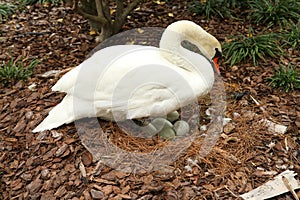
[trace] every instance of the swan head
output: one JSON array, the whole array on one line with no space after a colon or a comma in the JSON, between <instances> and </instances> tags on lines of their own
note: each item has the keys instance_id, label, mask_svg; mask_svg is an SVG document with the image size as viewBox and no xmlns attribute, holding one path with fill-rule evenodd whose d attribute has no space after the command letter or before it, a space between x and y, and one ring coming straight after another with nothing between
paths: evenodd
<instances>
[{"instance_id":1,"label":"swan head","mask_svg":"<svg viewBox=\"0 0 300 200\"><path fill-rule=\"evenodd\" d=\"M166 40L169 40L169 42L174 42L175 40L177 41L181 44L182 41L186 40L192 43L198 47L201 52L209 61L213 63L215 70L220 75L220 71L218 63L222 56L222 51L221 46L218 40L213 36L204 30L202 27L191 21L186 20L182 20L173 23L168 26L166 30L166 34L165 35L164 33L161 41L161 45ZM165 40L162 40L164 36L166 36Z\"/></svg>"}]
</instances>

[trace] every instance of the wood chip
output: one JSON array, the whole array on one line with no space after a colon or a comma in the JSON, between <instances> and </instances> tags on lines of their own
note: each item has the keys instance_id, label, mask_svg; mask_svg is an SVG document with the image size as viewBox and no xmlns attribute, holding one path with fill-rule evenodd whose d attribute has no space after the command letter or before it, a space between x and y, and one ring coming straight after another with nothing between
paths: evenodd
<instances>
[{"instance_id":1,"label":"wood chip","mask_svg":"<svg viewBox=\"0 0 300 200\"><path fill-rule=\"evenodd\" d=\"M82 177L86 178L86 171L85 167L81 161L79 164L79 168L82 175Z\"/></svg>"},{"instance_id":2,"label":"wood chip","mask_svg":"<svg viewBox=\"0 0 300 200\"><path fill-rule=\"evenodd\" d=\"M66 194L67 192L66 188L64 187L66 186L60 186L55 193L54 196L59 198Z\"/></svg>"},{"instance_id":3,"label":"wood chip","mask_svg":"<svg viewBox=\"0 0 300 200\"><path fill-rule=\"evenodd\" d=\"M93 189L91 189L90 192L93 199L103 199L104 197L104 193L101 191Z\"/></svg>"},{"instance_id":4,"label":"wood chip","mask_svg":"<svg viewBox=\"0 0 300 200\"><path fill-rule=\"evenodd\" d=\"M109 181L105 179L99 178L94 178L93 181L99 183L103 183L109 185L115 185L118 183L111 181Z\"/></svg>"},{"instance_id":5,"label":"wood chip","mask_svg":"<svg viewBox=\"0 0 300 200\"><path fill-rule=\"evenodd\" d=\"M85 166L90 166L92 163L93 159L92 154L87 151L85 151L82 155L81 157L82 161Z\"/></svg>"},{"instance_id":6,"label":"wood chip","mask_svg":"<svg viewBox=\"0 0 300 200\"><path fill-rule=\"evenodd\" d=\"M42 186L42 180L38 178L36 179L26 186L26 189L30 192L28 193L33 194L37 192L38 192L38 191Z\"/></svg>"},{"instance_id":7,"label":"wood chip","mask_svg":"<svg viewBox=\"0 0 300 200\"><path fill-rule=\"evenodd\" d=\"M57 151L55 153L56 157L59 157L60 156L67 150L68 146L68 145L64 143L60 146L62 147L59 147Z\"/></svg>"}]
</instances>

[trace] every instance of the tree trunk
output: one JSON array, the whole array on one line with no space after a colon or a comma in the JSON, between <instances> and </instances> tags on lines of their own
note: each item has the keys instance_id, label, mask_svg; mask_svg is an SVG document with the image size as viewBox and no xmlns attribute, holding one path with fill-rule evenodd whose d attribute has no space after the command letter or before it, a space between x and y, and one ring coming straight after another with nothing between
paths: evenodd
<instances>
[{"instance_id":1,"label":"tree trunk","mask_svg":"<svg viewBox=\"0 0 300 200\"><path fill-rule=\"evenodd\" d=\"M133 0L130 4L129 2L125 8L123 0L115 0L116 8L116 15L114 20L112 20L111 12L109 5L109 0L78 0L74 0L74 6L75 10L83 16L88 19L89 24L91 28L91 30L95 31L99 33L98 41L101 42L112 35L118 33L126 21L128 14L143 0ZM78 5L80 1L81 6Z\"/></svg>"}]
</instances>

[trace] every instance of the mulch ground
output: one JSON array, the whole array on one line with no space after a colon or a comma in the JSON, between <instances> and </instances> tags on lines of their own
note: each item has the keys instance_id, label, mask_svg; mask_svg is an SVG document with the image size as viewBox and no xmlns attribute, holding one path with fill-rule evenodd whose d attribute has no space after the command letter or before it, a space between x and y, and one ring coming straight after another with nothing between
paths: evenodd
<instances>
[{"instance_id":1,"label":"mulch ground","mask_svg":"<svg viewBox=\"0 0 300 200\"><path fill-rule=\"evenodd\" d=\"M171 164L153 172L128 173L114 170L100 162L93 162L92 156L82 144L74 124L65 125L54 130L37 133L31 132L46 116L50 109L61 101L64 95L51 92L51 88L62 74L45 77L41 74L51 70L64 71L81 63L96 45L94 36L89 35L89 27L86 20L77 14L70 8L36 5L28 6L25 10L0 24L0 62L7 62L13 57L26 63L35 58L41 60L35 69L32 77L26 81L14 82L7 86L1 86L0 98L0 199L159 199L238 199L238 195L249 191L261 185L286 169L294 170L298 175L300 171L300 91L283 93L268 86L264 79L272 76L274 67L278 66L279 60L267 60L259 66L253 66L249 64L242 64L231 68L225 65L221 65L227 96L226 117L233 119L225 127L217 143L209 154L203 158L196 157L200 147L196 142L181 157ZM247 33L247 28L238 20L227 20L213 19L208 21L184 11L188 3L181 1L172 1L172 3L162 5L151 1L132 13L122 30L139 27L156 26L165 27L172 22L182 19L187 19L197 22L222 42L238 32ZM260 121L266 118L288 127L286 134L277 134L269 131ZM126 149L126 142L121 142L116 139L124 137L111 123L100 120L107 128L119 135L115 136L115 144ZM286 62L299 63L299 53L291 52L289 58L279 58ZM292 194L284 194L273 199L284 200L293 199ZM198 159L197 166L189 163L188 159ZM251 97L255 98L261 105L257 105Z\"/></svg>"}]
</instances>

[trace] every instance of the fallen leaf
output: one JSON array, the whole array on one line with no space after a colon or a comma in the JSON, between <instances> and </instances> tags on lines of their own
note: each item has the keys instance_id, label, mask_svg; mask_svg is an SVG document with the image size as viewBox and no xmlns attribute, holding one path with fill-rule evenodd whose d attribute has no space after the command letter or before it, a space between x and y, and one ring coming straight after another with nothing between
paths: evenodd
<instances>
[{"instance_id":1,"label":"fallen leaf","mask_svg":"<svg viewBox=\"0 0 300 200\"><path fill-rule=\"evenodd\" d=\"M58 21L56 22L63 23L64 19L63 21L63 18L60 18L56 20Z\"/></svg>"},{"instance_id":2,"label":"fallen leaf","mask_svg":"<svg viewBox=\"0 0 300 200\"><path fill-rule=\"evenodd\" d=\"M169 18L170 17L174 17L174 14L172 13L168 13Z\"/></svg>"}]
</instances>

